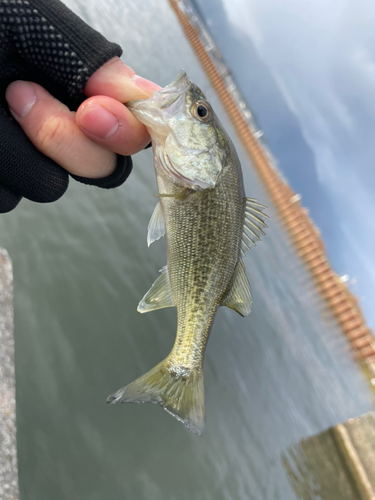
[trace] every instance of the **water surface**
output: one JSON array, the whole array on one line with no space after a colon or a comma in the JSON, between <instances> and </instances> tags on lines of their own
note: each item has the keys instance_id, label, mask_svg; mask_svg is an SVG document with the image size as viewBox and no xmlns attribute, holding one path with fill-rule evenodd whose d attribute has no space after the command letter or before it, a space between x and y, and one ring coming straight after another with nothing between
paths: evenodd
<instances>
[{"instance_id":1,"label":"water surface","mask_svg":"<svg viewBox=\"0 0 375 500\"><path fill-rule=\"evenodd\" d=\"M109 192L73 182L63 199L47 207L23 201L13 213L0 217L0 245L7 248L13 260L15 277L15 325L18 444L21 500L93 500L130 498L140 500L296 500L282 464L282 454L290 446L337 423L374 408L372 395L363 376L351 359L345 340L317 295L308 274L298 260L270 202L259 181L193 51L186 40L167 1L81 3L73 0L65 2L110 39L124 46L124 60L140 74L163 85L173 80L183 66L192 80L203 88L235 143L243 165L247 195L256 198L270 207L271 221L267 236L247 257L246 265L254 296L253 313L245 319L225 307L218 312L206 354L205 375L207 420L204 435L198 438L156 405L105 405L106 397L162 360L173 346L177 315L173 308L140 315L135 308L166 262L165 240L146 247L147 225L157 200L151 150L134 156L134 171L126 184Z\"/></svg>"}]
</instances>

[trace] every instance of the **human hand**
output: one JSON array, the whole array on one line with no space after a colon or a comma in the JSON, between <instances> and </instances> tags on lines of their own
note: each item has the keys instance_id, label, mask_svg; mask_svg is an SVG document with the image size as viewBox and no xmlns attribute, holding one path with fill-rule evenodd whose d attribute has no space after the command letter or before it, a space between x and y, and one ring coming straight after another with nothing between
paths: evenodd
<instances>
[{"instance_id":1,"label":"human hand","mask_svg":"<svg viewBox=\"0 0 375 500\"><path fill-rule=\"evenodd\" d=\"M132 163L129 155L143 148L150 141L146 129L136 120L122 103L139 98L146 98L159 87L136 76L132 70L119 60L122 50L87 25L58 0L21 0L10 4L8 0L0 0L0 22L3 27L0 48L0 136L0 213L8 212L16 206L22 197L42 203L54 201L64 193L68 185L68 173L78 181L104 188L113 188L123 183L131 171ZM111 113L104 118L105 109Z\"/></svg>"},{"instance_id":2,"label":"human hand","mask_svg":"<svg viewBox=\"0 0 375 500\"><path fill-rule=\"evenodd\" d=\"M6 98L12 114L36 148L45 155L53 160L74 176L93 179L106 178L114 172L117 162L116 154L129 156L143 149L150 141L146 127L136 119L123 103L133 100L147 98L161 87L136 75L134 71L123 63L119 58L115 57L106 63L94 73L88 81L84 91L89 98L80 105L77 112L73 112L64 104L55 98L39 85L31 82L17 81L9 85L6 91Z\"/></svg>"}]
</instances>

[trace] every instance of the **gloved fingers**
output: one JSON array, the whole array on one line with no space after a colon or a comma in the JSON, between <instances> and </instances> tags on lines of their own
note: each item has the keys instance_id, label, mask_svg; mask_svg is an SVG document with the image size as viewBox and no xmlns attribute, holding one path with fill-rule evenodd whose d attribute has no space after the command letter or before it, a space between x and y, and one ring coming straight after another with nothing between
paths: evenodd
<instances>
[{"instance_id":1,"label":"gloved fingers","mask_svg":"<svg viewBox=\"0 0 375 500\"><path fill-rule=\"evenodd\" d=\"M134 154L145 148L150 143L150 137L145 126L120 102L110 97L102 96L97 96L88 99L81 104L77 111L76 118L76 122L79 128L90 138L106 148L119 154L126 156Z\"/></svg>"},{"instance_id":2,"label":"gloved fingers","mask_svg":"<svg viewBox=\"0 0 375 500\"><path fill-rule=\"evenodd\" d=\"M107 62L102 66L91 76L86 85L84 91L88 98L97 95L105 95L113 98L123 103L139 99L146 99L152 95L155 91L160 90L160 86L137 75L134 70L121 61L118 57L114 57Z\"/></svg>"},{"instance_id":3,"label":"gloved fingers","mask_svg":"<svg viewBox=\"0 0 375 500\"><path fill-rule=\"evenodd\" d=\"M68 173L53 161L37 150L13 118L8 115L0 107L0 134L1 138L0 159L0 184L2 188L0 199L4 199L4 211L13 204L16 205L16 198L23 196L33 201L44 203L55 201L63 195L68 186Z\"/></svg>"},{"instance_id":4,"label":"gloved fingers","mask_svg":"<svg viewBox=\"0 0 375 500\"><path fill-rule=\"evenodd\" d=\"M73 175L89 178L102 178L111 175L116 167L117 159L114 153L102 147L87 137L77 126L75 120L75 113L71 112L65 105L50 95L47 91L36 83L16 81L9 86L6 92L6 97L12 114L37 149Z\"/></svg>"},{"instance_id":5,"label":"gloved fingers","mask_svg":"<svg viewBox=\"0 0 375 500\"><path fill-rule=\"evenodd\" d=\"M22 197L21 196L14 193L3 186L0 185L0 213L5 213L9 212L15 208L18 204L20 201Z\"/></svg>"}]
</instances>

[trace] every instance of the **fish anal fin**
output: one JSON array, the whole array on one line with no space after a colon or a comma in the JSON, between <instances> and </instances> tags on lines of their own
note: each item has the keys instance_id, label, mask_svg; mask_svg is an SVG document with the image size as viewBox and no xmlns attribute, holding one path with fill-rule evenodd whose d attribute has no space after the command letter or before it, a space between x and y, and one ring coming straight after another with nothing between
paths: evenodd
<instances>
[{"instance_id":1,"label":"fish anal fin","mask_svg":"<svg viewBox=\"0 0 375 500\"><path fill-rule=\"evenodd\" d=\"M165 235L165 226L163 214L161 204L159 200L156 206L151 217L148 227L147 241L148 247L155 241L159 239Z\"/></svg>"},{"instance_id":2,"label":"fish anal fin","mask_svg":"<svg viewBox=\"0 0 375 500\"><path fill-rule=\"evenodd\" d=\"M155 310L170 307L174 307L175 305L173 301L171 288L168 274L167 265L160 270L161 274L160 275L140 302L137 309L139 313L144 313Z\"/></svg>"},{"instance_id":3,"label":"fish anal fin","mask_svg":"<svg viewBox=\"0 0 375 500\"><path fill-rule=\"evenodd\" d=\"M252 297L250 284L245 272L245 266L241 258L239 260L234 275L232 285L230 291L221 304L234 310L242 316L244 317L250 314L252 307Z\"/></svg>"}]
</instances>

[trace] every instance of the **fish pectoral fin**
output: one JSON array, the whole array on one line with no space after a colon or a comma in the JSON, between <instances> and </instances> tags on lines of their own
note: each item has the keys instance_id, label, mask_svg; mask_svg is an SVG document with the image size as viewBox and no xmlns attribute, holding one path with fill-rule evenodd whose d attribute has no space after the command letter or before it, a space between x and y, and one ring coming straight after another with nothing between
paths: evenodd
<instances>
[{"instance_id":1,"label":"fish pectoral fin","mask_svg":"<svg viewBox=\"0 0 375 500\"><path fill-rule=\"evenodd\" d=\"M168 273L167 266L164 266L160 271L161 273L150 289L145 295L138 305L137 312L144 313L155 310L170 307L174 307L175 305L173 301L171 288Z\"/></svg>"},{"instance_id":2,"label":"fish pectoral fin","mask_svg":"<svg viewBox=\"0 0 375 500\"><path fill-rule=\"evenodd\" d=\"M252 297L250 284L245 272L245 266L241 258L239 260L235 272L232 286L228 294L220 305L231 308L244 317L250 314L252 307Z\"/></svg>"},{"instance_id":3,"label":"fish pectoral fin","mask_svg":"<svg viewBox=\"0 0 375 500\"><path fill-rule=\"evenodd\" d=\"M165 226L163 214L161 205L160 200L156 206L150 220L148 227L147 241L148 247L155 241L159 239L165 235Z\"/></svg>"},{"instance_id":4,"label":"fish pectoral fin","mask_svg":"<svg viewBox=\"0 0 375 500\"><path fill-rule=\"evenodd\" d=\"M261 211L267 207L258 203L255 199L249 198L244 198L244 219L242 239L241 250L243 255L250 250L252 246L256 246L256 242L260 240L262 235L265 235L263 229L268 227L263 219L270 218Z\"/></svg>"}]
</instances>

